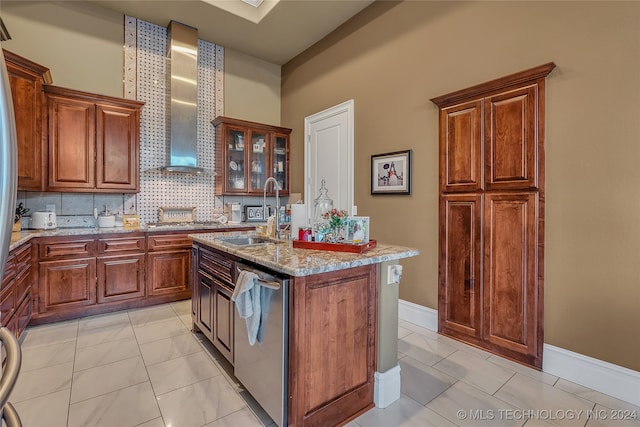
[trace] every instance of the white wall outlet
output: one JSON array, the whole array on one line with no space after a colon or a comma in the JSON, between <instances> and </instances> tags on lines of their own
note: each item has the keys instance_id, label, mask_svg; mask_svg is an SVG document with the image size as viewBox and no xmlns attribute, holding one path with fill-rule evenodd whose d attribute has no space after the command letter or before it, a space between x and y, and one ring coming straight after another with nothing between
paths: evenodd
<instances>
[{"instance_id":1,"label":"white wall outlet","mask_svg":"<svg viewBox=\"0 0 640 427\"><path fill-rule=\"evenodd\" d=\"M56 208L56 205L54 204L47 204L46 207L46 211L51 212L55 212Z\"/></svg>"},{"instance_id":2,"label":"white wall outlet","mask_svg":"<svg viewBox=\"0 0 640 427\"><path fill-rule=\"evenodd\" d=\"M395 264L397 265L389 265L387 268L387 284L390 284L399 283L402 275L402 265Z\"/></svg>"},{"instance_id":3,"label":"white wall outlet","mask_svg":"<svg viewBox=\"0 0 640 427\"><path fill-rule=\"evenodd\" d=\"M352 206L351 214L352 216L356 216L358 211L357 206L355 205Z\"/></svg>"}]
</instances>

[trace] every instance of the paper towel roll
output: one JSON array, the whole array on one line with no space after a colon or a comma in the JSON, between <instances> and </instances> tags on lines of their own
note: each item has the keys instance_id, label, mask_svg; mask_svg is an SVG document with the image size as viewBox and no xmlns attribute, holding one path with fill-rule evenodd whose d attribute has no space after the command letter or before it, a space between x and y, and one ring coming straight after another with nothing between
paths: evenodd
<instances>
[{"instance_id":1,"label":"paper towel roll","mask_svg":"<svg viewBox=\"0 0 640 427\"><path fill-rule=\"evenodd\" d=\"M298 232L299 228L307 226L307 219L306 204L302 203L291 204L291 233L292 239L298 239Z\"/></svg>"}]
</instances>

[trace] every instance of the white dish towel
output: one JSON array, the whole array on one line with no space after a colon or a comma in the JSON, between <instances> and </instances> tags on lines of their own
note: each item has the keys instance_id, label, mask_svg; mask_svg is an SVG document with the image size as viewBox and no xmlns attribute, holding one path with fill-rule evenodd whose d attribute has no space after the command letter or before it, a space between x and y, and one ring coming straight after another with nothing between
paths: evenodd
<instances>
[{"instance_id":1,"label":"white dish towel","mask_svg":"<svg viewBox=\"0 0 640 427\"><path fill-rule=\"evenodd\" d=\"M261 308L260 297L261 287L258 283L258 276L254 273L243 270L240 273L236 281L234 292L231 298L232 301L235 301L236 308L240 317L245 319L249 343L252 347L255 344L260 324L261 316Z\"/></svg>"}]
</instances>

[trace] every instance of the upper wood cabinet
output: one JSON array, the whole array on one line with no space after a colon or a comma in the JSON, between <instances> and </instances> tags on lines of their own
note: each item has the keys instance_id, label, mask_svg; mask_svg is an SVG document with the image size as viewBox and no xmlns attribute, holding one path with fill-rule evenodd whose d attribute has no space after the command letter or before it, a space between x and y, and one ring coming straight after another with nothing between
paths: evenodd
<instances>
[{"instance_id":1,"label":"upper wood cabinet","mask_svg":"<svg viewBox=\"0 0 640 427\"><path fill-rule=\"evenodd\" d=\"M432 99L440 108L440 189L445 193L487 190L532 190L541 186L538 160L544 137L543 117L544 111L544 77L554 68L553 63L545 65L491 82Z\"/></svg>"},{"instance_id":2,"label":"upper wood cabinet","mask_svg":"<svg viewBox=\"0 0 640 427\"><path fill-rule=\"evenodd\" d=\"M140 112L143 102L103 96L53 86L45 86L44 90L47 102L48 124L48 191L100 192L139 192L139 138Z\"/></svg>"},{"instance_id":3,"label":"upper wood cabinet","mask_svg":"<svg viewBox=\"0 0 640 427\"><path fill-rule=\"evenodd\" d=\"M46 182L46 170L45 166L46 154L43 148L43 97L42 90L43 84L51 84L51 78L49 69L4 49L4 54L11 88L16 125L18 156L18 190L44 191Z\"/></svg>"},{"instance_id":4,"label":"upper wood cabinet","mask_svg":"<svg viewBox=\"0 0 640 427\"><path fill-rule=\"evenodd\" d=\"M266 179L272 176L277 180L281 187L281 194L288 194L290 189L289 178L289 137L291 129L273 126L220 116L211 122L216 128L216 152L222 155L216 155L216 195L262 195ZM272 190L273 186L271 184L267 190ZM269 194L274 194L273 190Z\"/></svg>"}]
</instances>

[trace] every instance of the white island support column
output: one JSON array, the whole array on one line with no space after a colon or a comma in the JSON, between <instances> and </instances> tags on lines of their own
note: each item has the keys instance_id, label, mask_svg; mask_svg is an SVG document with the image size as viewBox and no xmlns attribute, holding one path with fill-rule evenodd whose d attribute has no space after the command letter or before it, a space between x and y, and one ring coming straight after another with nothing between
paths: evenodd
<instances>
[{"instance_id":1,"label":"white island support column","mask_svg":"<svg viewBox=\"0 0 640 427\"><path fill-rule=\"evenodd\" d=\"M385 408L400 398L401 390L401 378L397 355L398 349L398 313L399 285L402 268L396 260L379 263L378 298L378 305L377 366L375 374L374 395L374 401L377 408Z\"/></svg>"}]
</instances>

